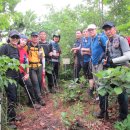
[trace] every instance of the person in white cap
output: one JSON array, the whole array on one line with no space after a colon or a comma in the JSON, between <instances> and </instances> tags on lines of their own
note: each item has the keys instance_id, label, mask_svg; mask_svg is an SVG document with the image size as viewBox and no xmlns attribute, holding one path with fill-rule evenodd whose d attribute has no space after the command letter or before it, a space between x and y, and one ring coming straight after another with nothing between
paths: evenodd
<instances>
[{"instance_id":1,"label":"person in white cap","mask_svg":"<svg viewBox=\"0 0 130 130\"><path fill-rule=\"evenodd\" d=\"M88 29L87 27L89 34L90 38L91 50L91 55L92 65L92 69L93 73L95 73L103 69L102 61L105 51L106 45L106 41L107 41L106 37L105 37L101 35L97 34L97 28L95 24L92 24L88 25ZM94 90L94 89L93 87L90 91L92 94ZM97 88L98 86L99 85L95 83L95 87ZM98 80L97 79L94 75L94 80Z\"/></svg>"}]
</instances>

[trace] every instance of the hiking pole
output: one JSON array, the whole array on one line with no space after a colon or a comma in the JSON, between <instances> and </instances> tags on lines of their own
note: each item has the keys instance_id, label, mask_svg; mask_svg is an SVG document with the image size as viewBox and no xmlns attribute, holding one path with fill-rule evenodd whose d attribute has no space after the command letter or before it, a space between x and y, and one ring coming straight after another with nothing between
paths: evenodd
<instances>
[{"instance_id":1,"label":"hiking pole","mask_svg":"<svg viewBox=\"0 0 130 130\"><path fill-rule=\"evenodd\" d=\"M1 116L2 112L2 106L1 108L2 100L2 96L1 94L0 101L0 130L1 130L2 121L1 118L2 114Z\"/></svg>"},{"instance_id":2,"label":"hiking pole","mask_svg":"<svg viewBox=\"0 0 130 130\"><path fill-rule=\"evenodd\" d=\"M25 88L29 98L32 104L37 115L39 117L38 113L37 112L36 108L34 104L31 96L28 89L26 84L24 80L24 77L22 78L24 85Z\"/></svg>"}]
</instances>

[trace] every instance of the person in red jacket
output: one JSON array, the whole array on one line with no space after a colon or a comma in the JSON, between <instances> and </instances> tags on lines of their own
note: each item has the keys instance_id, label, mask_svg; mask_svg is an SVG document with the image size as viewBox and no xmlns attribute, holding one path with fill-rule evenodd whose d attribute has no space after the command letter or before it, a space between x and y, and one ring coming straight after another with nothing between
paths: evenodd
<instances>
[{"instance_id":1,"label":"person in red jacket","mask_svg":"<svg viewBox=\"0 0 130 130\"><path fill-rule=\"evenodd\" d=\"M26 87L25 89L27 93L28 99L29 99L27 105L31 107L33 107L34 103L35 103L35 99L33 87L31 81L29 77L29 67L26 68L26 69L22 67L22 65L20 67L19 82L20 85ZM27 52L25 48L26 48L27 39L28 39L25 35L21 34L23 35L20 35L20 43L18 45L19 54L19 58L20 64L26 64L28 65L28 56Z\"/></svg>"}]
</instances>

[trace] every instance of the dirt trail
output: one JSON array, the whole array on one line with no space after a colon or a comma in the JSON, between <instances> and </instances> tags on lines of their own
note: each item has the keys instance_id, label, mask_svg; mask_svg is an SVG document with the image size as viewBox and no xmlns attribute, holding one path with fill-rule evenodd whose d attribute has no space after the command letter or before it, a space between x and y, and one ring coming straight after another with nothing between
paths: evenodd
<instances>
[{"instance_id":1,"label":"dirt trail","mask_svg":"<svg viewBox=\"0 0 130 130\"><path fill-rule=\"evenodd\" d=\"M24 118L19 124L18 122L18 129L21 130L64 130L62 123L61 124L60 114L62 110L62 108L60 112L60 109L58 109L58 112L54 107L53 100L51 99L52 95L49 95L49 96L45 98L46 104L46 106L43 106L35 112L33 108L30 108L26 111L19 114Z\"/></svg>"},{"instance_id":2,"label":"dirt trail","mask_svg":"<svg viewBox=\"0 0 130 130\"><path fill-rule=\"evenodd\" d=\"M64 126L61 119L61 113L65 111L68 111L68 108L63 106L62 102L59 102L58 107L57 106L56 108L52 98L53 96L54 95L50 94L45 98L44 98L46 102L46 106L42 106L39 110L38 108L36 113L33 108L29 108L23 112L20 113L20 114L23 118L24 119L20 122L18 122L18 130L67 130ZM83 124L84 128L74 129L77 130L113 130L112 121L111 123L107 121L96 119L93 121L92 122L88 119L85 123L83 119L79 117L80 122ZM89 104L89 102L88 102L84 104L86 104L85 110L83 116L91 114L90 113L89 108L93 107L92 106L92 104ZM98 105L97 103L96 108Z\"/></svg>"}]
</instances>

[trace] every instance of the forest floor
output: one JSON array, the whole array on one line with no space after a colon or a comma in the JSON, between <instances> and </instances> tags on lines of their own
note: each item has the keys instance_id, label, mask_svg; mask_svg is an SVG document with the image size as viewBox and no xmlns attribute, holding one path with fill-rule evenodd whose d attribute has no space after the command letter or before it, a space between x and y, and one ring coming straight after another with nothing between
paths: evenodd
<instances>
[{"instance_id":1,"label":"forest floor","mask_svg":"<svg viewBox=\"0 0 130 130\"><path fill-rule=\"evenodd\" d=\"M118 109L118 103L114 104L110 107L109 108L109 120L102 119L98 119L93 116L93 113L99 111L99 107L98 106L99 102L89 98L82 102L73 102L65 104L63 102L60 98L55 98L59 96L58 93L56 94L49 94L45 97L42 98L46 101L46 106L43 106L35 111L33 108L25 107L22 108L23 110L19 112L19 115L22 116L22 120L21 122L17 122L18 128L18 130L114 130L113 126L118 116L118 112L117 107Z\"/></svg>"}]
</instances>

